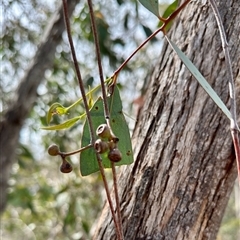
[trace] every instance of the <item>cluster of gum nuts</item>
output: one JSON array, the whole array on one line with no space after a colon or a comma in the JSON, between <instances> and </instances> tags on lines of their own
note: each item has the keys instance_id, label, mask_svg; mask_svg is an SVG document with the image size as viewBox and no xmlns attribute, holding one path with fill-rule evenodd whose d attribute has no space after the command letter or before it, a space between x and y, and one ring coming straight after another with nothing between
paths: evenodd
<instances>
[{"instance_id":1,"label":"cluster of gum nuts","mask_svg":"<svg viewBox=\"0 0 240 240\"><path fill-rule=\"evenodd\" d=\"M108 150L108 157L110 161L114 162L118 162L122 159L122 155L120 151L117 146L117 142L120 140L113 134L112 134L110 129L107 124L102 124L97 128L96 133L98 137L100 138L95 141L94 146L95 150L100 154L106 153ZM48 154L52 156L55 156L60 155L62 159L62 163L60 167L60 171L64 173L68 173L72 171L72 167L70 163L65 159L65 154L61 152L59 148L56 144L53 144L49 146L48 150Z\"/></svg>"},{"instance_id":2,"label":"cluster of gum nuts","mask_svg":"<svg viewBox=\"0 0 240 240\"><path fill-rule=\"evenodd\" d=\"M62 163L60 167L60 171L63 173L70 173L72 171L72 167L71 165L66 159L64 155L60 150L58 146L55 144L53 144L49 146L48 150L48 154L52 156L55 156L60 155L62 159Z\"/></svg>"},{"instance_id":3,"label":"cluster of gum nuts","mask_svg":"<svg viewBox=\"0 0 240 240\"><path fill-rule=\"evenodd\" d=\"M100 138L95 141L94 147L97 152L101 154L106 153L108 150L108 159L113 162L118 162L122 159L122 155L120 151L117 146L117 143L119 140L111 131L107 124L102 124L97 128L96 133L98 137Z\"/></svg>"}]
</instances>

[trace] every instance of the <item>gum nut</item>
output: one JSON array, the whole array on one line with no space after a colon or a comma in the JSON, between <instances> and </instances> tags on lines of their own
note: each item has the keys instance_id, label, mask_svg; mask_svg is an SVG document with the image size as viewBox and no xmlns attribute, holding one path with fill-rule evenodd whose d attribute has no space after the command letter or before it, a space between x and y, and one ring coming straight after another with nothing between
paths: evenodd
<instances>
[{"instance_id":1,"label":"gum nut","mask_svg":"<svg viewBox=\"0 0 240 240\"><path fill-rule=\"evenodd\" d=\"M95 150L99 153L101 154L106 152L108 149L108 143L101 140L102 139L97 139L94 145Z\"/></svg>"},{"instance_id":2,"label":"gum nut","mask_svg":"<svg viewBox=\"0 0 240 240\"><path fill-rule=\"evenodd\" d=\"M72 167L70 163L65 160L64 160L61 165L60 167L60 171L63 173L70 173L72 171Z\"/></svg>"},{"instance_id":3,"label":"gum nut","mask_svg":"<svg viewBox=\"0 0 240 240\"><path fill-rule=\"evenodd\" d=\"M96 133L100 138L107 139L111 138L111 135L110 130L107 124L103 124L99 125L96 131Z\"/></svg>"},{"instance_id":4,"label":"gum nut","mask_svg":"<svg viewBox=\"0 0 240 240\"><path fill-rule=\"evenodd\" d=\"M122 159L122 155L118 148L117 148L110 150L108 154L108 156L109 160L114 162L118 162Z\"/></svg>"},{"instance_id":5,"label":"gum nut","mask_svg":"<svg viewBox=\"0 0 240 240\"><path fill-rule=\"evenodd\" d=\"M48 149L48 154L52 156L57 156L59 153L59 147L55 144L53 144L49 146Z\"/></svg>"}]
</instances>

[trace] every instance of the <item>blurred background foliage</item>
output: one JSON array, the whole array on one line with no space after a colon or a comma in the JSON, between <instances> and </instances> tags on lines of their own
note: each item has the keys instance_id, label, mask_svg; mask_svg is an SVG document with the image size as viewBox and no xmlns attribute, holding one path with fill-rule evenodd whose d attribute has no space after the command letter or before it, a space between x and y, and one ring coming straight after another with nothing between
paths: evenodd
<instances>
[{"instance_id":1,"label":"blurred background foliage","mask_svg":"<svg viewBox=\"0 0 240 240\"><path fill-rule=\"evenodd\" d=\"M80 124L65 131L41 131L41 126L46 125L46 113L50 105L55 102L59 102L64 106L69 106L78 99L80 95L69 50L66 33L64 33L62 43L57 46L53 68L46 71L44 83L38 88L38 99L21 132L17 154L17 162L13 166L11 179L9 181L8 205L1 219L1 232L3 239L62 239L91 239L91 229L95 224L104 202L105 195L99 174L94 174L84 178L79 175L79 156L70 157L75 170L69 174L63 174L59 172L60 159L51 157L46 154L46 150L50 144L57 143L62 151L71 151L79 148L82 125ZM51 17L59 5L59 1L33 0L3 0L1 18L1 45L0 52L2 60L1 65L1 83L0 87L1 99L1 117L14 97L14 93L25 71L29 66ZM116 69L129 55L159 24L156 18L142 7L137 1L111 0L95 0L94 4L105 77L112 75ZM136 55L119 76L119 82L121 86L124 110L133 116L137 113L133 103L141 94L142 89L160 55L162 43L160 34ZM79 63L86 89L95 87L99 82L93 39L87 5L85 1L81 1L76 7L71 20L72 33ZM229 239L235 240L239 230L239 205L236 204L239 191L235 190L232 195L218 236L218 240ZM55 124L62 122L71 116L76 116L82 113L83 109L81 105L62 118L54 117L53 122ZM167 0L160 5L160 10L163 14L168 4ZM129 119L130 129L134 127L134 121Z\"/></svg>"}]
</instances>

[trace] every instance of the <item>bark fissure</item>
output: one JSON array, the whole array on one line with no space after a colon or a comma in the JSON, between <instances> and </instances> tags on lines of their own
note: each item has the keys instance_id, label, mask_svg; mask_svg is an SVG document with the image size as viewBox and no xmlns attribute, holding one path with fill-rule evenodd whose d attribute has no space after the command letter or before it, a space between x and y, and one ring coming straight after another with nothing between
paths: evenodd
<instances>
[{"instance_id":1,"label":"bark fissure","mask_svg":"<svg viewBox=\"0 0 240 240\"><path fill-rule=\"evenodd\" d=\"M135 205L133 210L132 215L128 222L128 227L124 237L127 239L134 239L134 236L137 236L137 234L140 230L139 228L141 225L143 210L146 206L146 200L148 199L149 191L150 190L153 173L152 167L148 167L144 172L139 186L136 191L136 198Z\"/></svg>"}]
</instances>

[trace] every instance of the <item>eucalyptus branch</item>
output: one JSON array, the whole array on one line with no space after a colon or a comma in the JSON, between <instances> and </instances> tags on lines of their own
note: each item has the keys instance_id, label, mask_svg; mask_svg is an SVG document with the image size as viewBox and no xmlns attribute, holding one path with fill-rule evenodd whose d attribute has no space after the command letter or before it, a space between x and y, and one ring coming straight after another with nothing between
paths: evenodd
<instances>
[{"instance_id":1,"label":"eucalyptus branch","mask_svg":"<svg viewBox=\"0 0 240 240\"><path fill-rule=\"evenodd\" d=\"M112 174L113 176L114 191L116 203L116 205L118 220L119 228L121 232L122 238L123 240L123 234L122 219L121 215L120 204L118 192L117 177L115 165L115 163L111 161Z\"/></svg>"},{"instance_id":2,"label":"eucalyptus branch","mask_svg":"<svg viewBox=\"0 0 240 240\"><path fill-rule=\"evenodd\" d=\"M79 153L83 151L92 147L94 146L91 144L90 144L86 146L81 148L82 149L74 150L76 151L66 152L68 153L64 152L59 152L58 156L59 155L62 157L67 157L73 155L77 153Z\"/></svg>"},{"instance_id":3,"label":"eucalyptus branch","mask_svg":"<svg viewBox=\"0 0 240 240\"><path fill-rule=\"evenodd\" d=\"M105 84L104 79L102 66L101 59L100 49L98 37L97 31L95 18L93 9L93 5L91 0L88 0L89 11L90 13L91 24L93 32L94 39L96 50L96 54L98 66L100 79L102 93L104 108L105 119L109 119L110 115L107 101L107 97L105 88Z\"/></svg>"},{"instance_id":4,"label":"eucalyptus branch","mask_svg":"<svg viewBox=\"0 0 240 240\"><path fill-rule=\"evenodd\" d=\"M75 51L71 34L71 31L69 19L67 5L67 0L62 0L63 4L64 15L67 33L70 46L74 64L77 76L80 89L82 96L83 101L86 112L89 128L90 135L91 139L91 144L96 141L95 140L95 136L90 113L88 105L84 87L80 71L77 60ZM97 152L96 154L100 172L102 176L103 181L106 192L109 205L112 212L113 218L113 220L116 226L118 226L113 206L111 199L110 193L105 175L101 157ZM119 239L121 239L120 236Z\"/></svg>"},{"instance_id":5,"label":"eucalyptus branch","mask_svg":"<svg viewBox=\"0 0 240 240\"><path fill-rule=\"evenodd\" d=\"M69 18L68 13L67 4L67 0L62 0L63 4L64 16L67 33L68 38L72 55L73 61L75 68L78 81L85 109L87 117L89 128L91 139L91 143L93 143L95 139L94 131L91 118L87 100L86 96L83 82L77 60L74 46L71 34L71 30Z\"/></svg>"},{"instance_id":6,"label":"eucalyptus branch","mask_svg":"<svg viewBox=\"0 0 240 240\"><path fill-rule=\"evenodd\" d=\"M95 18L93 9L93 5L91 0L88 0L89 11L90 13L91 24L93 32L94 39L96 50L96 54L99 72L101 88L103 101L104 111L104 113L107 124L111 130L112 132L110 121L110 113L107 100L107 96L105 88L105 83L104 79L102 66L101 59L100 48L99 43L97 30Z\"/></svg>"},{"instance_id":7,"label":"eucalyptus branch","mask_svg":"<svg viewBox=\"0 0 240 240\"><path fill-rule=\"evenodd\" d=\"M230 123L230 127L233 141L234 145L235 152L237 164L239 183L240 186L240 147L238 133L239 130L237 122L236 105L236 100L234 82L232 69L232 65L230 57L228 45L226 36L224 28L218 8L215 0L209 0L210 3L217 22L219 30L222 43L222 47L225 55L225 60L228 74L229 78L229 85L230 103L231 105L230 110L232 119L231 119Z\"/></svg>"},{"instance_id":8,"label":"eucalyptus branch","mask_svg":"<svg viewBox=\"0 0 240 240\"><path fill-rule=\"evenodd\" d=\"M89 11L90 13L91 24L93 32L94 40L95 43L97 60L99 72L101 87L102 94L103 100L104 113L106 121L107 124L112 134L114 135L114 134L111 128L110 119L110 114L108 105L107 96L105 88L105 84L103 74L101 59L100 49L98 37L96 23L93 9L93 5L91 0L88 0ZM122 224L120 210L119 198L118 193L117 182L117 178L115 168L115 164L111 162L112 166L112 171L114 186L115 199L116 203L117 215L118 218L116 223L116 216L114 211L112 211L112 213L114 220L115 225L117 234L119 240L121 240L124 238L123 235ZM111 202L111 199L108 200Z\"/></svg>"},{"instance_id":9,"label":"eucalyptus branch","mask_svg":"<svg viewBox=\"0 0 240 240\"><path fill-rule=\"evenodd\" d=\"M131 59L140 49L154 37L160 32L163 32L165 35L165 29L168 24L173 20L175 19L178 14L182 11L191 0L186 0L183 4L178 7L167 19L161 18L161 20L163 23L163 25L153 33L141 44L136 48L133 52L120 66L114 73L112 77L110 78L114 79L113 84L117 83L116 82L117 76L119 73L123 68Z\"/></svg>"},{"instance_id":10,"label":"eucalyptus branch","mask_svg":"<svg viewBox=\"0 0 240 240\"><path fill-rule=\"evenodd\" d=\"M71 34L71 31L69 19L67 7L67 0L62 0L63 4L63 7L65 22L68 38L70 46L74 64L77 76L80 89L82 96L83 101L86 112L91 140L92 145L95 141L95 135L92 123L90 112L88 105L84 87L80 71L77 60L74 46ZM97 159L99 167L100 172L102 177L106 193L109 205L113 216L113 220L115 224L115 226L118 226L115 214L114 212L113 203L112 204L110 193L103 166L101 156L96 152ZM119 233L120 235L120 231L118 231L119 239L121 239Z\"/></svg>"}]
</instances>

